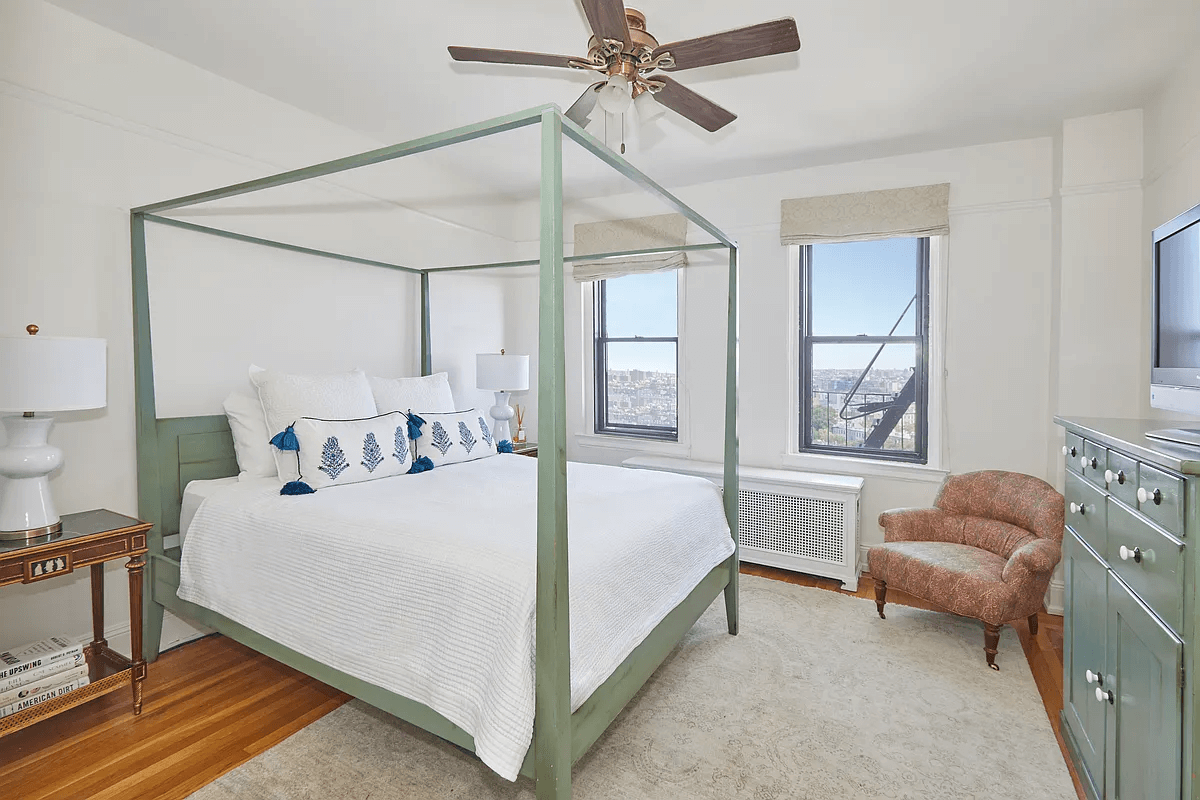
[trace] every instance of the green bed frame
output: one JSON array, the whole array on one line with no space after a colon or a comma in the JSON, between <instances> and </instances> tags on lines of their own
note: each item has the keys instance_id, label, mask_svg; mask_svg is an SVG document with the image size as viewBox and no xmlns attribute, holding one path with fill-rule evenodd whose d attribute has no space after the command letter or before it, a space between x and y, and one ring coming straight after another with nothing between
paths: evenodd
<instances>
[{"instance_id":1,"label":"green bed frame","mask_svg":"<svg viewBox=\"0 0 1200 800\"><path fill-rule=\"evenodd\" d=\"M149 660L157 659L165 609L213 628L243 644L474 753L472 737L429 707L320 663L212 611L177 598L180 550L164 548L164 537L177 533L182 493L189 481L237 475L232 437L224 415L158 419L155 404L145 232L146 222L173 226L269 247L391 269L420 276L421 374L431 373L429 277L436 272L528 266L539 267L539 336L537 518L534 735L520 774L534 778L537 800L568 800L571 795L571 769L717 597L724 594L729 633L738 633L738 451L737 422L739 248L724 233L567 118L556 105L547 105L412 141L268 177L131 209L131 237L139 515L155 525L150 534L146 589L144 655ZM727 249L729 258L723 506L735 544L734 554L704 577L575 713L571 712L570 689L564 313L564 262L686 250ZM540 125L540 250L538 259L462 266L415 268L263 239L160 216L163 212L346 171L531 125ZM563 258L562 147L564 135L700 227L716 241L711 243Z\"/></svg>"}]
</instances>

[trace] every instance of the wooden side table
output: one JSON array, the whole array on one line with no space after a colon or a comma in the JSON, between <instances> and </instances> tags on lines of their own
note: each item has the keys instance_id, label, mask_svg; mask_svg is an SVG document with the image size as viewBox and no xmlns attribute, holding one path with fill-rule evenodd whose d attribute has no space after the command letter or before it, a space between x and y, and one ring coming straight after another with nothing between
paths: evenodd
<instances>
[{"instance_id":1,"label":"wooden side table","mask_svg":"<svg viewBox=\"0 0 1200 800\"><path fill-rule=\"evenodd\" d=\"M140 714L142 706L142 687L146 674L142 643L143 570L146 563L147 533L153 525L104 509L62 516L62 534L19 542L0 541L0 586L16 583L32 583L69 574L79 567L91 566L93 640L86 650L90 680L88 685L0 720L0 737L120 688L128 683L132 690L134 715ZM127 557L130 605L132 661L109 648L104 631L104 562ZM2 643L17 646L21 642Z\"/></svg>"},{"instance_id":2,"label":"wooden side table","mask_svg":"<svg viewBox=\"0 0 1200 800\"><path fill-rule=\"evenodd\" d=\"M515 454L528 456L536 458L538 451L538 445L536 442L532 443L529 442L513 443L513 453Z\"/></svg>"}]
</instances>

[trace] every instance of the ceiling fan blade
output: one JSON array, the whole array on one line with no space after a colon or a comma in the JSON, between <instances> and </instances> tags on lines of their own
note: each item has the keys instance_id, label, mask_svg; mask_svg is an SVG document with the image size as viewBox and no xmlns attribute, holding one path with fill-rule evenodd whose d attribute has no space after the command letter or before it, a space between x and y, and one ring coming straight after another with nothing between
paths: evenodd
<instances>
[{"instance_id":1,"label":"ceiling fan blade","mask_svg":"<svg viewBox=\"0 0 1200 800\"><path fill-rule=\"evenodd\" d=\"M715 132L736 119L736 115L719 106L701 95L685 87L667 76L654 75L651 80L661 82L664 86L652 95L656 101L673 110L711 132Z\"/></svg>"},{"instance_id":2,"label":"ceiling fan blade","mask_svg":"<svg viewBox=\"0 0 1200 800\"><path fill-rule=\"evenodd\" d=\"M632 42L622 0L581 0L588 22L597 38L619 40L628 45Z\"/></svg>"},{"instance_id":3,"label":"ceiling fan blade","mask_svg":"<svg viewBox=\"0 0 1200 800\"><path fill-rule=\"evenodd\" d=\"M571 106L565 113L566 117L581 127L586 127L590 116L597 103L597 88L604 85L603 80L589 86L584 92Z\"/></svg>"},{"instance_id":4,"label":"ceiling fan blade","mask_svg":"<svg viewBox=\"0 0 1200 800\"><path fill-rule=\"evenodd\" d=\"M531 52L470 47L450 46L447 51L455 61L545 66L569 68L571 62L587 62L586 58Z\"/></svg>"},{"instance_id":5,"label":"ceiling fan blade","mask_svg":"<svg viewBox=\"0 0 1200 800\"><path fill-rule=\"evenodd\" d=\"M675 71L754 58L799 50L801 45L794 18L784 18L777 20L702 37L661 45L652 52L652 59L669 52L674 59L674 66L665 69Z\"/></svg>"}]
</instances>

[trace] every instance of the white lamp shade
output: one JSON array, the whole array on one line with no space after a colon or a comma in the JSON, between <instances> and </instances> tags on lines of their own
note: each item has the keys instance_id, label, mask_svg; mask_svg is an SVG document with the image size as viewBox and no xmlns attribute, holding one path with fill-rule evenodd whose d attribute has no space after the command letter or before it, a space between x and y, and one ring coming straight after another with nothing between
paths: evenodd
<instances>
[{"instance_id":1,"label":"white lamp shade","mask_svg":"<svg viewBox=\"0 0 1200 800\"><path fill-rule=\"evenodd\" d=\"M477 379L476 383L478 389L506 392L529 390L529 355L489 354L476 354Z\"/></svg>"},{"instance_id":2,"label":"white lamp shade","mask_svg":"<svg viewBox=\"0 0 1200 800\"><path fill-rule=\"evenodd\" d=\"M650 91L642 91L633 101L636 111L641 122L649 122L665 114L666 110L664 106L654 99Z\"/></svg>"},{"instance_id":3,"label":"white lamp shade","mask_svg":"<svg viewBox=\"0 0 1200 800\"><path fill-rule=\"evenodd\" d=\"M0 412L51 412L103 408L106 404L106 339L35 336L26 335L19 337L0 337Z\"/></svg>"},{"instance_id":4,"label":"white lamp shade","mask_svg":"<svg viewBox=\"0 0 1200 800\"><path fill-rule=\"evenodd\" d=\"M628 80L621 75L615 75L610 77L606 83L597 91L597 100L602 109L611 114L621 114L629 107L631 100Z\"/></svg>"}]
</instances>

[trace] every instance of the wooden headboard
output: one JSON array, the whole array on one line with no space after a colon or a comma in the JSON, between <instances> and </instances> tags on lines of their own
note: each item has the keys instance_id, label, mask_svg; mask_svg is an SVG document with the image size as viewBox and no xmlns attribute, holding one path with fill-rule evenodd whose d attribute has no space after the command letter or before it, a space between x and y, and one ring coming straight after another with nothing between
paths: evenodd
<instances>
[{"instance_id":1,"label":"wooden headboard","mask_svg":"<svg viewBox=\"0 0 1200 800\"><path fill-rule=\"evenodd\" d=\"M185 486L192 480L214 479L238 475L238 470L231 432L224 414L211 416L156 419L159 454L159 471L161 495L161 519L156 529L164 536L178 533L182 497Z\"/></svg>"}]
</instances>

